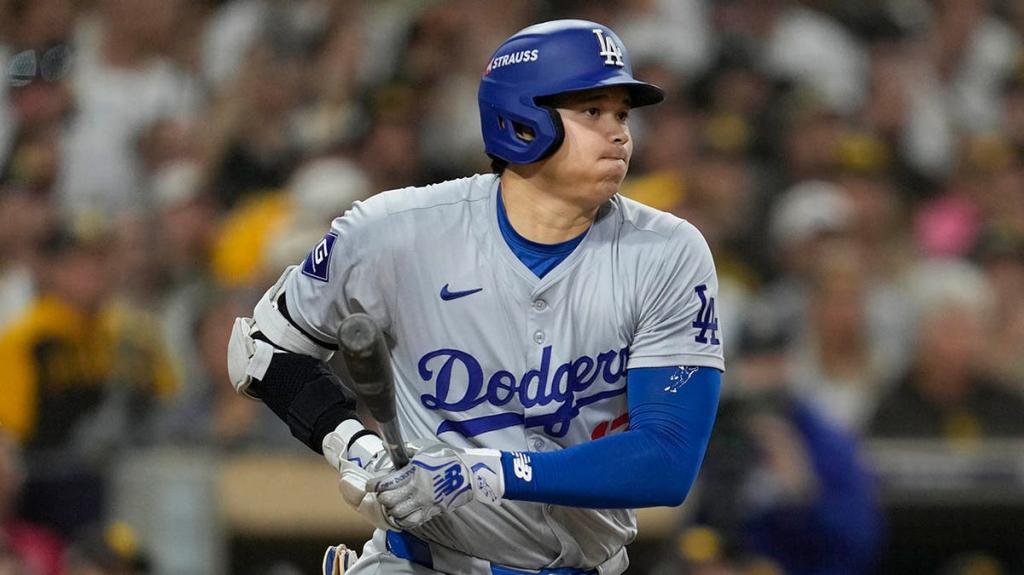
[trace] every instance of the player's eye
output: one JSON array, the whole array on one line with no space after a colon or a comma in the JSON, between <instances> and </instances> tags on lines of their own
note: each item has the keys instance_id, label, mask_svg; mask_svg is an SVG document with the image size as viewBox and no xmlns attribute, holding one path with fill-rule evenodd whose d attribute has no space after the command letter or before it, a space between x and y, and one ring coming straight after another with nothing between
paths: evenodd
<instances>
[{"instance_id":1,"label":"player's eye","mask_svg":"<svg viewBox=\"0 0 1024 575\"><path fill-rule=\"evenodd\" d=\"M600 109L596 107L591 107L584 110L584 114L590 117L596 117L600 116Z\"/></svg>"},{"instance_id":2,"label":"player's eye","mask_svg":"<svg viewBox=\"0 0 1024 575\"><path fill-rule=\"evenodd\" d=\"M626 111L622 111L617 114L617 117L620 122L625 122L628 120L629 116L629 112L627 109Z\"/></svg>"}]
</instances>

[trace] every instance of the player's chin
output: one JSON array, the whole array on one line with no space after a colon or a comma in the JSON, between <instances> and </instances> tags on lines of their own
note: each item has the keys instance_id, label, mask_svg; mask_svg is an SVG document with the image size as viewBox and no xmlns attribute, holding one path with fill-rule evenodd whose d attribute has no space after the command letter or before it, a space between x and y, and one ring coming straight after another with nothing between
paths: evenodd
<instances>
[{"instance_id":1,"label":"player's chin","mask_svg":"<svg viewBox=\"0 0 1024 575\"><path fill-rule=\"evenodd\" d=\"M616 189L611 193L617 193L626 176L628 167L625 163L619 162L610 166L604 166L600 180L602 187L612 186Z\"/></svg>"},{"instance_id":2,"label":"player's chin","mask_svg":"<svg viewBox=\"0 0 1024 575\"><path fill-rule=\"evenodd\" d=\"M612 182L616 185L621 185L626 178L626 174L629 170L629 165L623 162L606 162L601 166L600 177L602 181Z\"/></svg>"},{"instance_id":3,"label":"player's chin","mask_svg":"<svg viewBox=\"0 0 1024 575\"><path fill-rule=\"evenodd\" d=\"M620 191L623 178L621 177L607 177L598 181L595 187L598 195L600 195L602 201L612 197Z\"/></svg>"}]
</instances>

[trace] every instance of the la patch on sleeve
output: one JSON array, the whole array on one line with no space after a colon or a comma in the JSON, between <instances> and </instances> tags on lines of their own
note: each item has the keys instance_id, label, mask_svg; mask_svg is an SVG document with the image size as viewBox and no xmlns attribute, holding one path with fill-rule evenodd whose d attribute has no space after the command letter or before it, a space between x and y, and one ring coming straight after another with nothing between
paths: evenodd
<instances>
[{"instance_id":1,"label":"la patch on sleeve","mask_svg":"<svg viewBox=\"0 0 1024 575\"><path fill-rule=\"evenodd\" d=\"M302 267L302 273L307 276L327 283L329 279L329 271L330 257L338 235L334 232L330 230L313 248L307 256Z\"/></svg>"}]
</instances>

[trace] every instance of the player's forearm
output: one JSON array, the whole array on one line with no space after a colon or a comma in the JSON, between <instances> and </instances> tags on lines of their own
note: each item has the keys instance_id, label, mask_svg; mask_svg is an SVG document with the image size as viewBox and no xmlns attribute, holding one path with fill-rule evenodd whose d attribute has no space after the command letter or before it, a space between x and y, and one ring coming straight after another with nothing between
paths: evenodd
<instances>
[{"instance_id":1,"label":"player's forearm","mask_svg":"<svg viewBox=\"0 0 1024 575\"><path fill-rule=\"evenodd\" d=\"M717 406L721 374L715 369L704 368L670 397L660 397L666 386L657 378L668 372L652 373L649 381L630 384L632 430L555 452L504 453L502 457L505 485L504 498L590 508L628 508L679 505L685 498L696 477L706 449Z\"/></svg>"},{"instance_id":2,"label":"player's forearm","mask_svg":"<svg viewBox=\"0 0 1024 575\"><path fill-rule=\"evenodd\" d=\"M288 425L293 435L314 451L322 454L322 443L325 436L332 431L343 421L356 418L354 398L345 393L340 382L323 361L299 354L277 353L272 360L263 379L254 381L252 387L254 394Z\"/></svg>"},{"instance_id":3,"label":"player's forearm","mask_svg":"<svg viewBox=\"0 0 1024 575\"><path fill-rule=\"evenodd\" d=\"M625 433L557 452L546 453L534 452L525 453L534 476L530 482L515 476L515 458L524 456L514 453L504 453L502 459L506 484L505 498L587 508L631 508L679 505L685 499L699 466L699 459L671 456L659 446L651 446L660 443L653 434L638 431Z\"/></svg>"}]
</instances>

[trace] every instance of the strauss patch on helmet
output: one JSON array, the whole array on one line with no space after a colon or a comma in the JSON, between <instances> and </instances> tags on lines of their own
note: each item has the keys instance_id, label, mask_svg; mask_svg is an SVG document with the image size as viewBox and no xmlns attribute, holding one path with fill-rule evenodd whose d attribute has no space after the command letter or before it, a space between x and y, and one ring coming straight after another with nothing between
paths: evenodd
<instances>
[{"instance_id":1,"label":"strauss patch on helmet","mask_svg":"<svg viewBox=\"0 0 1024 575\"><path fill-rule=\"evenodd\" d=\"M488 63L484 75L489 75L495 69L514 64L537 61L539 57L539 49L533 49L531 50L523 50L495 57Z\"/></svg>"}]
</instances>

